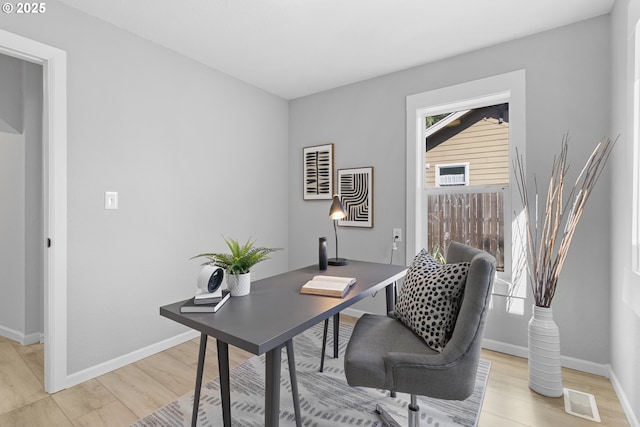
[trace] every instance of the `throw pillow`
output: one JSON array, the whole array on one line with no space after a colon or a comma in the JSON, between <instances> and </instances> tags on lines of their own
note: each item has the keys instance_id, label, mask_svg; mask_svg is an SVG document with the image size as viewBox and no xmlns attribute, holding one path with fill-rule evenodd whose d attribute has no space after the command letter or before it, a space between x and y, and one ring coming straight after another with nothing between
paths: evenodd
<instances>
[{"instance_id":1,"label":"throw pillow","mask_svg":"<svg viewBox=\"0 0 640 427\"><path fill-rule=\"evenodd\" d=\"M457 317L470 263L441 264L434 260L424 248L414 259L410 267L402 289L399 294L395 309L395 316L415 333L424 339L427 345L435 351L441 352L451 337Z\"/></svg>"}]
</instances>

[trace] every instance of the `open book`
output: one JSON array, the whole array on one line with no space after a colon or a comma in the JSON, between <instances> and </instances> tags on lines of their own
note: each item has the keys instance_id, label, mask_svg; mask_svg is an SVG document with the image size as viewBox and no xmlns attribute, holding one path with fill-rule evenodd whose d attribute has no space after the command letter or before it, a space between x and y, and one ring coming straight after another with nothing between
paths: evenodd
<instances>
[{"instance_id":1,"label":"open book","mask_svg":"<svg viewBox=\"0 0 640 427\"><path fill-rule=\"evenodd\" d=\"M356 279L354 278L333 276L319 275L314 277L301 287L300 292L304 294L310 294L339 297L344 297L352 285L356 283Z\"/></svg>"}]
</instances>

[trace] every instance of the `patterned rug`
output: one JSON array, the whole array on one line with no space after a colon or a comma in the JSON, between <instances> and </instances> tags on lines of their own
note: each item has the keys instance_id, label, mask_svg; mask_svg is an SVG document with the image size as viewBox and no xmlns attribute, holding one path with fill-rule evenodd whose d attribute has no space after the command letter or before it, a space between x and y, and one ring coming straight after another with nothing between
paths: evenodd
<instances>
[{"instance_id":1,"label":"patterned rug","mask_svg":"<svg viewBox=\"0 0 640 427\"><path fill-rule=\"evenodd\" d=\"M324 373L319 372L320 355L323 325L319 324L294 339L294 347L303 427L325 427L343 425L374 427L383 426L374 410L375 404L379 403L402 425L406 425L408 395L399 392L396 398L390 398L388 391L350 387L346 382L343 366L343 357L336 359L328 356L325 360ZM264 425L264 355L254 357L230 370L232 426L259 427ZM442 401L419 396L418 401L421 411L420 426L445 427L477 425L491 362L481 360L477 375L475 390L471 397L463 401ZM191 392L132 425L136 427L179 426L190 426L193 396ZM221 404L218 378L203 385L201 396L198 420L198 427L222 425ZM282 360L280 415L280 426L294 426L295 422L286 353L283 349ZM340 355L343 355L352 329L347 325L340 325ZM326 353L334 353L330 338Z\"/></svg>"}]
</instances>

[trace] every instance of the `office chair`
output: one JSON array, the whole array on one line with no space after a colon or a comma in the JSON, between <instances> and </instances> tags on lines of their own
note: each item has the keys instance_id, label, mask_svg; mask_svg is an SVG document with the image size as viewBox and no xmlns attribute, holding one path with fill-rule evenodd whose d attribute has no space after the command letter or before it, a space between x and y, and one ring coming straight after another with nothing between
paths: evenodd
<instances>
[{"instance_id":1,"label":"office chair","mask_svg":"<svg viewBox=\"0 0 640 427\"><path fill-rule=\"evenodd\" d=\"M496 259L484 251L451 241L447 251L447 263L439 267L431 265L431 261L425 261L427 253L423 250L413 261L393 312L388 315L365 314L356 323L345 353L345 374L349 385L390 390L393 396L396 391L411 394L408 419L410 427L419 426L419 410L416 396L421 395L439 399L462 400L470 396L474 389L484 327L495 271ZM457 315L453 314L450 330L444 334L427 332L413 325L417 333L403 322L412 323L407 318L406 309L417 311L416 304L422 298L415 298L412 290L426 275L437 276L442 271L447 271L454 276L466 269L466 281L460 286ZM375 409L387 426L400 426L378 404ZM417 324L425 319L419 315Z\"/></svg>"}]
</instances>

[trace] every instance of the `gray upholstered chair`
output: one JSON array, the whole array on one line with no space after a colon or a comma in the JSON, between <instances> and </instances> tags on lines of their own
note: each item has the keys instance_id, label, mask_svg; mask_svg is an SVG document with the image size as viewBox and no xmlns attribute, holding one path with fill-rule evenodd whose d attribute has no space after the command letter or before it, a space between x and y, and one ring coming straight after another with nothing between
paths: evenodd
<instances>
[{"instance_id":1,"label":"gray upholstered chair","mask_svg":"<svg viewBox=\"0 0 640 427\"><path fill-rule=\"evenodd\" d=\"M495 273L495 258L483 251L452 241L447 249L447 263L471 262L469 268L459 311L451 337L440 353L425 345L425 341L393 316L365 314L357 321L345 353L345 374L349 385L382 389L410 394L411 400L409 407L409 426L417 426L419 422L419 411L416 394L438 399L463 400L473 394L486 315ZM387 425L399 426L378 404L376 410Z\"/></svg>"}]
</instances>

